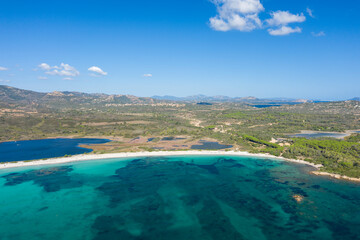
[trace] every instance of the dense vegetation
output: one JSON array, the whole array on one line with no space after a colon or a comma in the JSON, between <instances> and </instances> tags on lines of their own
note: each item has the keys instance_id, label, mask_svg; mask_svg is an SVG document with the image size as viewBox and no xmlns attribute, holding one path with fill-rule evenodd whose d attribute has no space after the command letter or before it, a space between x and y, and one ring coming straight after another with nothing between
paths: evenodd
<instances>
[{"instance_id":1,"label":"dense vegetation","mask_svg":"<svg viewBox=\"0 0 360 240\"><path fill-rule=\"evenodd\" d=\"M355 142L360 143L360 134L352 134L351 136L345 137L345 140L348 142Z\"/></svg>"},{"instance_id":2,"label":"dense vegetation","mask_svg":"<svg viewBox=\"0 0 360 240\"><path fill-rule=\"evenodd\" d=\"M321 164L324 166L324 170L328 172L338 173L349 176L354 177L360 177L360 145L359 143L343 141L339 140L328 139L316 140L311 140L301 138L297 139L293 139L293 144L286 149L283 156L287 158L304 158L309 161L317 164Z\"/></svg>"}]
</instances>

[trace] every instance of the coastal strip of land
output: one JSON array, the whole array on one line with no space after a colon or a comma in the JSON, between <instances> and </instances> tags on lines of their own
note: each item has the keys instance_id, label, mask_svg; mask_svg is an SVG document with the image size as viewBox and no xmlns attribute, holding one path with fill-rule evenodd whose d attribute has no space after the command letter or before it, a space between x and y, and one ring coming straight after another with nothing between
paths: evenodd
<instances>
[{"instance_id":1,"label":"coastal strip of land","mask_svg":"<svg viewBox=\"0 0 360 240\"><path fill-rule=\"evenodd\" d=\"M44 165L49 165L66 163L82 161L99 160L104 159L113 159L117 158L121 159L141 157L171 156L188 156L192 155L197 156L202 155L207 156L241 156L258 157L270 159L274 159L292 162L309 165L319 170L322 165L318 165L305 161L273 156L269 154L256 154L240 151L224 151L218 150L214 151L208 150L190 150L188 151L169 151L139 152L107 153L109 154L84 154L67 157L53 158L38 160L27 161L7 162L0 163L0 169L4 169L11 168Z\"/></svg>"},{"instance_id":2,"label":"coastal strip of land","mask_svg":"<svg viewBox=\"0 0 360 240\"><path fill-rule=\"evenodd\" d=\"M207 156L240 156L257 157L284 161L308 165L313 167L317 170L309 173L319 176L324 176L351 181L360 182L360 178L353 178L337 174L323 172L319 171L322 166L321 164L315 164L302 160L291 159L280 157L273 156L269 154L255 154L247 152L241 151L226 151L218 150L214 151L208 150L190 150L188 151L165 151L143 152L127 152L119 153L97 154L84 154L67 157L54 158L38 160L27 161L9 162L0 163L0 169L5 169L23 167L27 167L43 165L50 165L82 161L86 161L106 159L114 159L119 158L120 161L129 158L144 157L179 156L200 156L198 155Z\"/></svg>"},{"instance_id":3,"label":"coastal strip of land","mask_svg":"<svg viewBox=\"0 0 360 240\"><path fill-rule=\"evenodd\" d=\"M319 176L327 176L332 178L346 180L356 182L360 182L360 178L354 178L338 174L325 172L317 171L313 171L309 173Z\"/></svg>"}]
</instances>

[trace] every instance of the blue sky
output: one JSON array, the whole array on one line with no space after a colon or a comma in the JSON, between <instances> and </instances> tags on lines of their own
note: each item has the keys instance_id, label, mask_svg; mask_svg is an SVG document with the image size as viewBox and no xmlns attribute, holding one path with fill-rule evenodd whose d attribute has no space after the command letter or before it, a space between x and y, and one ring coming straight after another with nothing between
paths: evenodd
<instances>
[{"instance_id":1,"label":"blue sky","mask_svg":"<svg viewBox=\"0 0 360 240\"><path fill-rule=\"evenodd\" d=\"M352 0L207 0L193 0L171 1L167 0L97 1L36 1L2 0L0 10L0 84L39 91L50 91L59 90L129 94L141 96L164 95L186 96L195 94L241 96L303 98L337 100L360 96L360 22L359 18L360 2Z\"/></svg>"}]
</instances>

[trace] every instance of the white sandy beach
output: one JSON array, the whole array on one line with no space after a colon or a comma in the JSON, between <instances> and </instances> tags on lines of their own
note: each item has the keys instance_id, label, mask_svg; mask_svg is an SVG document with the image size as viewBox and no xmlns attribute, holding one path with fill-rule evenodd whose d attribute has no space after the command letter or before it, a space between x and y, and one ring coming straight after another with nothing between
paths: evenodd
<instances>
[{"instance_id":1,"label":"white sandy beach","mask_svg":"<svg viewBox=\"0 0 360 240\"><path fill-rule=\"evenodd\" d=\"M9 162L0 164L0 169L34 166L43 165L48 165L66 163L81 161L86 161L104 159L108 159L119 158L119 162L123 159L128 158L160 156L171 156L208 155L235 156L239 156L260 157L270 159L275 159L292 162L309 165L318 169L323 165L316 165L305 161L292 159L287 159L282 157L278 157L267 154L254 154L246 152L234 151L213 151L201 150L197 151L193 150L187 151L167 151L145 152L131 152L121 153L99 154L88 154L76 155L69 157L54 158L43 160L25 161L13 162Z\"/></svg>"},{"instance_id":2,"label":"white sandy beach","mask_svg":"<svg viewBox=\"0 0 360 240\"><path fill-rule=\"evenodd\" d=\"M317 171L313 171L309 173L319 176L325 176L337 179L341 179L355 182L360 182L360 178L354 178L338 174L325 172Z\"/></svg>"}]
</instances>

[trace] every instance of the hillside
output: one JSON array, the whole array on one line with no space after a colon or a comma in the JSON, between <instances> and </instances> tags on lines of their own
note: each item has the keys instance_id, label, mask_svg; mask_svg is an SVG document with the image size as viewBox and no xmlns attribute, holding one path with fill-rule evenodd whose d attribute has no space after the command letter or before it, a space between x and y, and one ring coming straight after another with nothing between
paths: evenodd
<instances>
[{"instance_id":1,"label":"hillside","mask_svg":"<svg viewBox=\"0 0 360 240\"><path fill-rule=\"evenodd\" d=\"M93 106L103 106L111 104L154 104L162 101L150 98L131 96L133 95L116 95L98 94L94 94L75 92L67 92L69 91L60 92L56 91L48 93L43 93L20 89L4 85L0 85L0 106L14 107L19 106L28 107L32 106L37 107L57 108Z\"/></svg>"}]
</instances>

